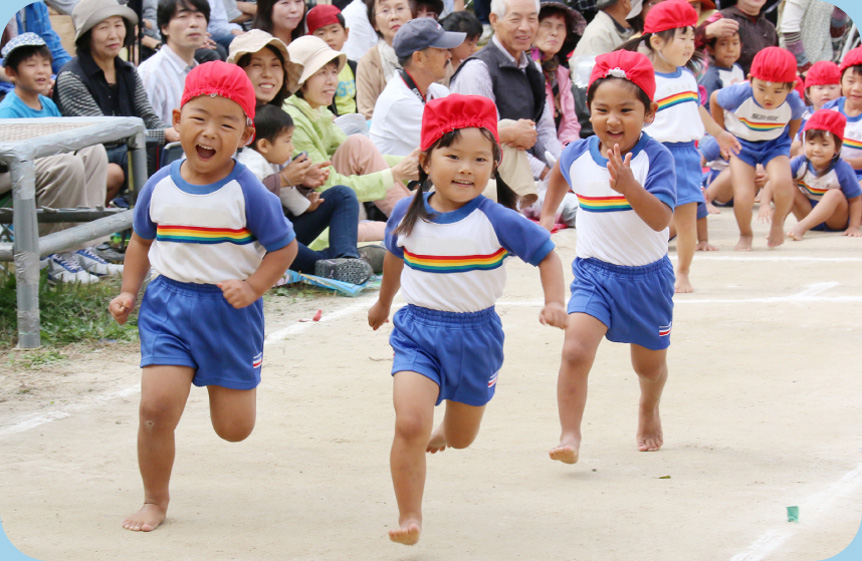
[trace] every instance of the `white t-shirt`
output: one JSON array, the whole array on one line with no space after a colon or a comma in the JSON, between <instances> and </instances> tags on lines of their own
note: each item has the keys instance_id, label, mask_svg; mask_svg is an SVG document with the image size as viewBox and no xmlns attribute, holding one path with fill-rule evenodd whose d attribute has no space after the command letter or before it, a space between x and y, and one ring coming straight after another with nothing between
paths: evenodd
<instances>
[{"instance_id":1,"label":"white t-shirt","mask_svg":"<svg viewBox=\"0 0 862 561\"><path fill-rule=\"evenodd\" d=\"M654 98L658 106L655 121L644 129L651 137L660 142L688 142L698 140L704 136L705 132L699 110L700 106L697 81L692 72L685 68L679 67L672 73L655 73L656 85L656 90Z\"/></svg>"},{"instance_id":2,"label":"white t-shirt","mask_svg":"<svg viewBox=\"0 0 862 561\"><path fill-rule=\"evenodd\" d=\"M369 136L381 154L405 156L409 154L420 145L422 117L424 110L424 104L413 91L409 89L400 74L396 74L388 83L377 99L372 117ZM445 86L432 82L426 93L426 101L447 96L450 92Z\"/></svg>"},{"instance_id":3,"label":"white t-shirt","mask_svg":"<svg viewBox=\"0 0 862 561\"><path fill-rule=\"evenodd\" d=\"M841 158L854 158L862 156L862 114L851 117L846 115L845 104L845 97L835 99L824 104L823 108L838 111L846 117L847 121L845 128L843 143L841 154ZM862 170L855 170L858 179L862 179Z\"/></svg>"},{"instance_id":4,"label":"white t-shirt","mask_svg":"<svg viewBox=\"0 0 862 561\"><path fill-rule=\"evenodd\" d=\"M742 140L756 142L775 140L783 135L788 136L789 124L791 120L800 119L806 109L797 92L791 90L784 103L773 109L765 109L756 102L750 82L743 82L720 90L717 95L716 100L725 111L726 129Z\"/></svg>"}]
</instances>

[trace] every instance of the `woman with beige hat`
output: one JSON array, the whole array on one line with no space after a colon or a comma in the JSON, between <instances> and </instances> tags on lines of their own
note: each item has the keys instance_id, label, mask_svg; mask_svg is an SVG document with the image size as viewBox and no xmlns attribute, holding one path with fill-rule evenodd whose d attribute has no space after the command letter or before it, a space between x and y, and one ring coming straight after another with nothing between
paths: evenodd
<instances>
[{"instance_id":1,"label":"woman with beige hat","mask_svg":"<svg viewBox=\"0 0 862 561\"><path fill-rule=\"evenodd\" d=\"M333 122L333 115L329 109L338 84L338 73L346 62L346 55L333 50L321 39L315 36L305 36L293 41L288 47L291 60L303 66L299 82L299 90L285 102L285 109L292 117L295 127L293 141L296 151L306 151L313 162L332 161L332 168L326 181L318 190L341 184L349 186L355 191L360 202L372 201L386 216L390 214L396 202L410 193L404 185L406 181L418 179L418 160L416 152L403 158L389 156L385 159L367 136L360 134L348 136ZM363 225L370 227L367 223L360 224L360 242L382 238L384 222L372 224L374 233L362 232ZM391 168L387 160L394 163Z\"/></svg>"},{"instance_id":2,"label":"woman with beige hat","mask_svg":"<svg viewBox=\"0 0 862 561\"><path fill-rule=\"evenodd\" d=\"M147 138L170 142L179 141L179 135L171 126L160 119L151 106L142 82L134 65L121 59L120 52L132 43L138 19L134 11L111 0L81 0L72 11L77 56L62 67L58 73L53 96L63 116L133 116L142 118L147 128ZM124 144L106 146L110 162L119 165L123 172L116 190L122 186L127 166L127 150Z\"/></svg>"}]
</instances>

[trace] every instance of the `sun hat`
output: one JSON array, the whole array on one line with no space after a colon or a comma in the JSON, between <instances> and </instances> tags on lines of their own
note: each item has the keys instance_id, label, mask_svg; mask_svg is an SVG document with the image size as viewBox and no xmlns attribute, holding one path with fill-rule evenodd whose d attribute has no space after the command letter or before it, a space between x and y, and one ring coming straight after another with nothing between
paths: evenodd
<instances>
[{"instance_id":1,"label":"sun hat","mask_svg":"<svg viewBox=\"0 0 862 561\"><path fill-rule=\"evenodd\" d=\"M75 41L77 41L88 31L102 21L113 16L120 16L133 26L138 24L138 15L130 8L120 4L115 0L81 0L74 8L72 12L72 20L75 31Z\"/></svg>"},{"instance_id":2,"label":"sun hat","mask_svg":"<svg viewBox=\"0 0 862 561\"><path fill-rule=\"evenodd\" d=\"M236 64L244 55L256 53L270 45L280 52L285 62L285 70L288 95L293 93L299 88L299 78L302 72L302 66L292 61L287 48L281 39L273 36L267 32L259 29L254 29L235 37L231 42L229 48L228 63Z\"/></svg>"},{"instance_id":3,"label":"sun hat","mask_svg":"<svg viewBox=\"0 0 862 561\"><path fill-rule=\"evenodd\" d=\"M302 86L308 78L330 62L336 61L339 73L346 62L346 55L330 48L321 38L311 35L306 35L293 40L287 47L291 60L303 67L297 85Z\"/></svg>"},{"instance_id":4,"label":"sun hat","mask_svg":"<svg viewBox=\"0 0 862 561\"><path fill-rule=\"evenodd\" d=\"M484 128L490 131L499 145L499 139L497 129L497 108L493 101L483 96L452 93L447 96L428 101L424 107L420 143L420 150L425 151L444 135L455 130L463 128Z\"/></svg>"},{"instance_id":5,"label":"sun hat","mask_svg":"<svg viewBox=\"0 0 862 561\"><path fill-rule=\"evenodd\" d=\"M540 21L554 13L562 13L565 21L567 35L566 40L571 39L573 35L583 35L587 22L581 13L565 4L562 0L541 0L538 20Z\"/></svg>"},{"instance_id":6,"label":"sun hat","mask_svg":"<svg viewBox=\"0 0 862 561\"><path fill-rule=\"evenodd\" d=\"M696 27L698 18L696 10L692 7L690 3L684 0L666 0L653 7L648 13L644 22L643 34L650 33L658 33L674 29L688 27Z\"/></svg>"},{"instance_id":7,"label":"sun hat","mask_svg":"<svg viewBox=\"0 0 862 561\"><path fill-rule=\"evenodd\" d=\"M341 14L341 10L337 6L330 4L318 4L308 11L306 15L306 23L308 30L308 34L313 34L316 30L328 25L335 24L345 25L343 15L341 20L337 17Z\"/></svg>"},{"instance_id":8,"label":"sun hat","mask_svg":"<svg viewBox=\"0 0 862 561\"><path fill-rule=\"evenodd\" d=\"M232 100L240 106L250 121L254 121L256 100L253 85L244 71L236 65L220 61L211 61L194 67L186 77L184 90L179 107L184 106L189 100L202 96L219 96Z\"/></svg>"},{"instance_id":9,"label":"sun hat","mask_svg":"<svg viewBox=\"0 0 862 561\"><path fill-rule=\"evenodd\" d=\"M838 111L827 109L820 109L813 114L806 122L803 131L814 130L826 131L838 138L839 149L843 142L844 134L847 121L845 116Z\"/></svg>"},{"instance_id":10,"label":"sun hat","mask_svg":"<svg viewBox=\"0 0 862 561\"><path fill-rule=\"evenodd\" d=\"M778 83L791 83L797 81L797 66L795 56L788 50L778 47L768 47L760 51L754 56L750 69L750 76L767 82Z\"/></svg>"},{"instance_id":11,"label":"sun hat","mask_svg":"<svg viewBox=\"0 0 862 561\"><path fill-rule=\"evenodd\" d=\"M623 50L619 50L597 56L589 80L588 91L596 80L609 77L614 77L629 80L646 93L650 100L654 99L656 86L654 69L649 59L643 54L639 52Z\"/></svg>"},{"instance_id":12,"label":"sun hat","mask_svg":"<svg viewBox=\"0 0 862 561\"><path fill-rule=\"evenodd\" d=\"M839 69L841 75L843 76L844 71L848 68L852 66L862 65L862 46L849 50L842 59Z\"/></svg>"},{"instance_id":13,"label":"sun hat","mask_svg":"<svg viewBox=\"0 0 862 561\"><path fill-rule=\"evenodd\" d=\"M453 32L445 31L441 25L434 19L426 17L412 19L402 25L395 34L392 45L397 57L402 58L407 57L414 53L431 47L445 49L455 48L462 44L466 38L466 32Z\"/></svg>"},{"instance_id":14,"label":"sun hat","mask_svg":"<svg viewBox=\"0 0 862 561\"><path fill-rule=\"evenodd\" d=\"M37 34L32 32L25 32L13 38L4 46L0 54L5 60L16 49L29 46L47 46L46 42Z\"/></svg>"},{"instance_id":15,"label":"sun hat","mask_svg":"<svg viewBox=\"0 0 862 561\"><path fill-rule=\"evenodd\" d=\"M839 85L841 76L838 65L833 62L824 60L816 62L808 69L805 80L805 89L817 85Z\"/></svg>"}]
</instances>

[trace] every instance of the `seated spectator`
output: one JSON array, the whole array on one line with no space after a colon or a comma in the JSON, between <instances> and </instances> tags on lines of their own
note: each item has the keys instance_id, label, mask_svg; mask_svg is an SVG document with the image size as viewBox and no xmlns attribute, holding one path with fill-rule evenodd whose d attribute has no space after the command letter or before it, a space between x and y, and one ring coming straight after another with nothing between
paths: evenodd
<instances>
[{"instance_id":1,"label":"seated spectator","mask_svg":"<svg viewBox=\"0 0 862 561\"><path fill-rule=\"evenodd\" d=\"M357 246L359 204L354 191L342 185L333 186L326 191L325 197L316 191L297 188L302 179L301 175L293 178L285 172L289 169L284 167L293 152L292 140L294 125L290 116L281 109L271 105L265 105L256 111L254 120L255 128L255 138L253 144L241 150L237 159L251 171L272 191L281 199L286 215L294 226L298 243L298 254L289 268L298 272L321 275L327 269L336 280L358 284L365 282L372 274L372 266L360 258ZM328 228L328 247L322 251L315 251L307 247ZM320 260L329 262L318 267Z\"/></svg>"},{"instance_id":2,"label":"seated spectator","mask_svg":"<svg viewBox=\"0 0 862 561\"><path fill-rule=\"evenodd\" d=\"M231 44L231 48L227 62L238 65L246 72L254 87L257 104L270 104L281 107L284 102L298 87L298 80L302 70L301 66L291 61L287 48L281 40L264 31L255 29L250 31Z\"/></svg>"},{"instance_id":3,"label":"seated spectator","mask_svg":"<svg viewBox=\"0 0 862 561\"><path fill-rule=\"evenodd\" d=\"M632 37L634 30L627 21L632 8L632 0L599 0L595 3L598 11L592 21L587 25L579 42L574 52L574 56L587 55L597 55L607 53L615 50Z\"/></svg>"},{"instance_id":4,"label":"seated spectator","mask_svg":"<svg viewBox=\"0 0 862 561\"><path fill-rule=\"evenodd\" d=\"M341 51L349 35L349 30L346 26L344 17L339 9L335 5L320 4L308 11L307 19L308 33L324 40L330 48L336 51ZM334 115L338 116L357 112L356 97L356 75L357 63L348 58L346 63L339 74L339 82L333 102L330 108Z\"/></svg>"},{"instance_id":5,"label":"seated spectator","mask_svg":"<svg viewBox=\"0 0 862 561\"><path fill-rule=\"evenodd\" d=\"M700 48L713 38L730 36L736 31L739 35L742 46L738 62L747 76L755 54L770 46L778 46L778 35L774 25L762 14L763 0L745 0L731 7L720 10L707 19L696 28L695 39L696 47Z\"/></svg>"},{"instance_id":6,"label":"seated spectator","mask_svg":"<svg viewBox=\"0 0 862 561\"><path fill-rule=\"evenodd\" d=\"M427 101L448 95L450 90L436 82L445 76L451 55L449 49L461 44L466 37L465 33L447 32L432 18L417 18L404 24L395 35L393 46L402 69L390 80L377 100L370 128L370 138L381 153L406 156L419 147L424 106Z\"/></svg>"},{"instance_id":7,"label":"seated spectator","mask_svg":"<svg viewBox=\"0 0 862 561\"><path fill-rule=\"evenodd\" d=\"M357 61L378 43L379 37L372 24L368 14L368 9L365 0L353 0L345 7L341 8L345 21L345 26L350 32L342 49L347 56L349 60Z\"/></svg>"},{"instance_id":8,"label":"seated spectator","mask_svg":"<svg viewBox=\"0 0 862 561\"><path fill-rule=\"evenodd\" d=\"M16 13L14 18L10 20L3 30L0 48L11 39L20 34L27 32L37 33L46 43L53 56L52 69L55 74L71 57L63 47L59 36L52 28L47 7L41 0L27 5ZM4 73L0 69L0 99L7 92L14 88L13 84L8 81Z\"/></svg>"},{"instance_id":9,"label":"seated spectator","mask_svg":"<svg viewBox=\"0 0 862 561\"><path fill-rule=\"evenodd\" d=\"M279 39L286 45L305 34L306 18L306 5L304 0L258 0L257 5L257 12L253 23L253 27L264 31Z\"/></svg>"},{"instance_id":10,"label":"seated spectator","mask_svg":"<svg viewBox=\"0 0 862 561\"><path fill-rule=\"evenodd\" d=\"M465 11L457 11L448 15L440 21L444 30L452 32L461 32L465 33L466 37L462 44L450 50L451 57L450 64L453 74L458 68L463 60L475 53L478 43L483 31L482 24L471 12Z\"/></svg>"},{"instance_id":11,"label":"seated spectator","mask_svg":"<svg viewBox=\"0 0 862 561\"><path fill-rule=\"evenodd\" d=\"M445 8L444 2L441 0L414 0L416 8L416 17L419 18L423 17L432 19L436 21L440 18Z\"/></svg>"},{"instance_id":12,"label":"seated spectator","mask_svg":"<svg viewBox=\"0 0 862 561\"><path fill-rule=\"evenodd\" d=\"M834 57L831 33L831 24L834 6L822 0L784 0L782 4L778 29L779 44L793 53L796 58L798 73L805 73L814 62L821 60L831 61Z\"/></svg>"},{"instance_id":13,"label":"seated spectator","mask_svg":"<svg viewBox=\"0 0 862 561\"><path fill-rule=\"evenodd\" d=\"M34 161L36 202L42 208L72 208L81 207L94 208L105 204L108 162L104 146L97 145L74 152L39 158ZM25 118L60 117L60 113L53 101L45 96L51 88L51 51L38 34L28 32L20 35L8 42L2 50L5 72L15 87L0 103L0 119ZM43 268L47 266L49 279L53 282L71 282L90 283L98 281L100 276L122 272L122 267L109 264L97 254L92 247L83 246L66 252L51 255L43 259ZM39 225L39 235L42 236L71 227L75 223L45 223ZM0 176L0 193L7 193L12 188L10 173L4 169Z\"/></svg>"},{"instance_id":14,"label":"seated spectator","mask_svg":"<svg viewBox=\"0 0 862 561\"><path fill-rule=\"evenodd\" d=\"M179 134L159 117L152 108L141 80L134 65L119 58L120 52L134 40L134 27L138 22L136 14L128 7L117 4L116 0L82 0L73 10L73 22L75 27L77 55L59 71L53 93L54 100L63 116L135 116L144 120L148 137L157 141L173 142L179 140ZM124 182L127 168L127 146L123 143L106 146L109 161L118 165L124 171L118 181L109 182L108 199L118 193Z\"/></svg>"},{"instance_id":15,"label":"seated spectator","mask_svg":"<svg viewBox=\"0 0 862 561\"><path fill-rule=\"evenodd\" d=\"M401 159L391 167L369 139L360 134L348 136L333 123L333 114L326 108L331 104L337 82L337 76L346 59L345 55L332 50L319 37L305 36L294 41L288 47L291 59L303 66L299 90L286 101L285 109L291 116L295 125L293 141L296 150L306 151L314 163L331 161L332 167L325 183L317 189L325 194L327 188L336 185L347 185L355 191L360 202L372 201L388 217L398 200L411 194L403 184L407 181L418 179L418 150ZM382 240L385 224L380 222L370 226L374 233L360 234L360 241Z\"/></svg>"},{"instance_id":16,"label":"seated spectator","mask_svg":"<svg viewBox=\"0 0 862 561\"><path fill-rule=\"evenodd\" d=\"M161 0L157 14L158 28L164 41L157 53L139 65L138 71L149 100L156 114L166 123L171 122L173 109L179 108L186 76L197 63L194 57L196 50L202 47L206 39L206 32L209 16L209 6L206 0Z\"/></svg>"},{"instance_id":17,"label":"seated spectator","mask_svg":"<svg viewBox=\"0 0 862 561\"><path fill-rule=\"evenodd\" d=\"M362 56L358 63L356 78L358 112L367 119L371 119L376 101L390 79L401 69L392 45L395 34L402 25L415 17L412 4L407 0L366 0L368 18L380 38L377 45Z\"/></svg>"}]
</instances>

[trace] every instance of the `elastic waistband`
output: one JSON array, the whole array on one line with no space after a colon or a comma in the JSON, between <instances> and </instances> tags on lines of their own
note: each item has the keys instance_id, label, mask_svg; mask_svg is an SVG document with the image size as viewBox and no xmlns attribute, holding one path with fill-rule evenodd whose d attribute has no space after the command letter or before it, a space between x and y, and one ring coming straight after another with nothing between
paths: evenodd
<instances>
[{"instance_id":1,"label":"elastic waistband","mask_svg":"<svg viewBox=\"0 0 862 561\"><path fill-rule=\"evenodd\" d=\"M151 282L157 283L166 289L176 293L188 295L193 295L201 297L222 297L222 290L218 286L213 284L191 283L177 281L169 278L163 275L159 275L156 279Z\"/></svg>"},{"instance_id":2,"label":"elastic waistband","mask_svg":"<svg viewBox=\"0 0 862 561\"><path fill-rule=\"evenodd\" d=\"M667 268L673 270L668 256L666 254L664 257L654 262L640 266L626 266L608 263L598 259L590 258L586 259L576 258L575 263L584 266L600 269L605 272L616 276L632 278L633 277L645 277L654 276L658 273Z\"/></svg>"},{"instance_id":3,"label":"elastic waistband","mask_svg":"<svg viewBox=\"0 0 862 561\"><path fill-rule=\"evenodd\" d=\"M692 148L696 148L696 141L692 140L691 141L677 142L667 142L661 144L670 149Z\"/></svg>"},{"instance_id":4,"label":"elastic waistband","mask_svg":"<svg viewBox=\"0 0 862 561\"><path fill-rule=\"evenodd\" d=\"M412 315L418 320L427 324L470 325L477 325L486 324L489 320L497 317L494 306L475 312L456 312L436 310L409 304L406 307L408 313Z\"/></svg>"}]
</instances>

